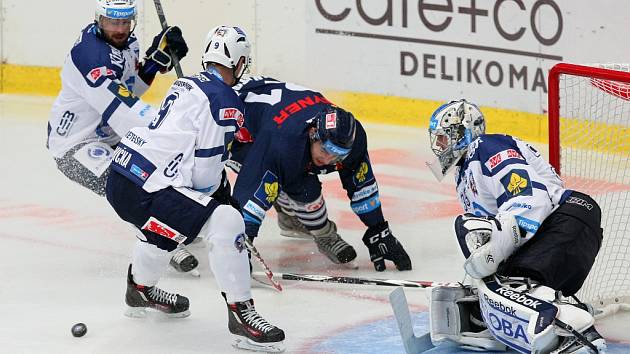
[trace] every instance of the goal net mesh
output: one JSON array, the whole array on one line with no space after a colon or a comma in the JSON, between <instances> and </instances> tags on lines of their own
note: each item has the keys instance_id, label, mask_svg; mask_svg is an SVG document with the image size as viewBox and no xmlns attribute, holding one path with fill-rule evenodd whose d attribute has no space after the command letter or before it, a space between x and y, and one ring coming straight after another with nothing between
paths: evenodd
<instances>
[{"instance_id":1,"label":"goal net mesh","mask_svg":"<svg viewBox=\"0 0 630 354\"><path fill-rule=\"evenodd\" d=\"M596 307L630 303L630 150L630 64L596 64L591 66L629 73L626 81L601 78L590 76L578 76L571 74L559 74L559 83L558 102L549 101L549 105L559 104L559 141L553 142L557 138L550 135L550 145L556 143L559 149L559 171L565 181L567 188L582 191L592 196L602 208L602 226L604 230L603 243L594 265L583 287L577 295L583 301L592 303Z\"/></svg>"}]
</instances>

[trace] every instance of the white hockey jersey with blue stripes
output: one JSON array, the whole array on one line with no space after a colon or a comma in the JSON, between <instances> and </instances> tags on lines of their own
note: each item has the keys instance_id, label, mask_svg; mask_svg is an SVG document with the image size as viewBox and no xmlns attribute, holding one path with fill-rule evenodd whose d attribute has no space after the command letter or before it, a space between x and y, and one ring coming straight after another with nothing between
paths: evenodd
<instances>
[{"instance_id":1,"label":"white hockey jersey with blue stripes","mask_svg":"<svg viewBox=\"0 0 630 354\"><path fill-rule=\"evenodd\" d=\"M203 72L195 76L182 78L174 82L163 101L159 112L147 127L137 127L130 130L123 138L115 150L112 165L112 169L124 175L148 192L154 192L170 186L191 188L202 193L211 194L220 186L226 160L228 159L229 147L239 126L243 124L243 107L235 92L218 77L208 72Z\"/></svg>"},{"instance_id":2,"label":"white hockey jersey with blue stripes","mask_svg":"<svg viewBox=\"0 0 630 354\"><path fill-rule=\"evenodd\" d=\"M139 60L139 47L138 42L133 34L129 38L127 48L120 50L115 48L100 38L96 31L96 24L90 24L82 32L66 59L61 72L62 88L52 107L48 124L48 139L47 146L54 157L60 157L77 144L98 141L107 143L111 146L115 145L130 128L138 126L146 126L156 114L156 109L137 98L149 88L138 76Z\"/></svg>"},{"instance_id":3,"label":"white hockey jersey with blue stripes","mask_svg":"<svg viewBox=\"0 0 630 354\"><path fill-rule=\"evenodd\" d=\"M502 212L514 215L525 239L521 242L525 242L535 235L542 222L567 199L571 191L564 188L563 182L549 163L545 161L538 151L530 145L516 138L505 135L489 135L482 135L471 143L462 164L456 168L455 173L458 197L465 212L483 216L487 215L494 216Z\"/></svg>"}]
</instances>

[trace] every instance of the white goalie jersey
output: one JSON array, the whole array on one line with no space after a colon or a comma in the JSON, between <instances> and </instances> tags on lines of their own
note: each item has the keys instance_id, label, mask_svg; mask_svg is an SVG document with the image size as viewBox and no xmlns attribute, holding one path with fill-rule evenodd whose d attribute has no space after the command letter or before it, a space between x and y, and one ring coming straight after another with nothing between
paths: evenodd
<instances>
[{"instance_id":1,"label":"white goalie jersey","mask_svg":"<svg viewBox=\"0 0 630 354\"><path fill-rule=\"evenodd\" d=\"M520 241L521 245L535 235L542 222L569 197L571 191L564 188L564 184L551 165L543 159L538 151L528 144L516 138L505 135L482 135L470 144L462 165L458 166L455 173L458 197L466 213L470 213L480 216L494 216L498 214L510 214L514 216L525 239Z\"/></svg>"},{"instance_id":2,"label":"white goalie jersey","mask_svg":"<svg viewBox=\"0 0 630 354\"><path fill-rule=\"evenodd\" d=\"M116 148L111 166L113 170L122 174L148 192L154 192L170 186L191 188L205 194L211 194L219 188L229 151L229 147L238 128L243 124L242 103L232 89L211 73L203 72L195 76L180 79L174 82L163 101L159 112L147 127L137 127L130 130L123 138Z\"/></svg>"},{"instance_id":3,"label":"white goalie jersey","mask_svg":"<svg viewBox=\"0 0 630 354\"><path fill-rule=\"evenodd\" d=\"M62 88L54 103L49 117L47 146L54 157L60 157L78 144L98 141L114 146L131 127L146 126L155 115L156 110L138 98L149 88L138 76L139 60L139 45L134 35L130 35L127 48L120 50L115 48L100 38L96 32L96 24L91 24L84 29L66 59L61 72Z\"/></svg>"}]
</instances>

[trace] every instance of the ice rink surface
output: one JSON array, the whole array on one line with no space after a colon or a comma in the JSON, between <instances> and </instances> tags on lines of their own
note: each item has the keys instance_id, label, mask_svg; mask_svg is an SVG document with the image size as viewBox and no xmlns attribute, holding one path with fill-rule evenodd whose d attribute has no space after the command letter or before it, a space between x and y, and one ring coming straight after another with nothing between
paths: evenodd
<instances>
[{"instance_id":1,"label":"ice rink surface","mask_svg":"<svg viewBox=\"0 0 630 354\"><path fill-rule=\"evenodd\" d=\"M188 296L191 302L191 316L184 319L169 319L153 314L144 319L131 319L123 316L126 271L134 238L131 229L116 216L106 201L62 176L45 147L47 118L52 98L4 96L0 95L0 237L3 251L0 257L0 353L245 353L231 347L225 307L207 263L207 250L202 243L190 250L201 260L199 279L169 270L158 284L161 288ZM380 188L384 213L395 236L401 241L412 258L413 271L397 272L389 262L387 272L374 272L366 249L361 240L364 228L352 211L335 173L325 177L324 190L330 217L338 223L340 234L357 249L358 271L332 264L319 253L313 242L286 238L279 235L274 212L269 212L256 245L274 271L283 272L439 281L460 281L463 277L463 259L452 231L452 220L460 211L452 181L437 183L423 163L431 156L424 129L366 124L371 158ZM281 294L266 288L253 288L257 308L264 317L285 330L287 353L404 353L388 299L389 287L309 283L282 281L285 289ZM630 353L630 316L623 314L605 320L597 327L609 339L613 353ZM405 289L418 335L428 332L425 289ZM86 322L89 332L82 338L71 337L70 327L77 322Z\"/></svg>"}]
</instances>

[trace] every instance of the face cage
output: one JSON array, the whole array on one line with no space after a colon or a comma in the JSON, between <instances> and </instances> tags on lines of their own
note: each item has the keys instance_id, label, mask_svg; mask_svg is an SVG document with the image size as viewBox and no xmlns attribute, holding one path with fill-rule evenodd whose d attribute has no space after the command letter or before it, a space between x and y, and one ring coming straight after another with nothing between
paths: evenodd
<instances>
[{"instance_id":1,"label":"face cage","mask_svg":"<svg viewBox=\"0 0 630 354\"><path fill-rule=\"evenodd\" d=\"M436 131L431 131L430 134L431 149L437 157L440 163L443 174L462 156L459 152L460 150L455 151L454 147L456 146L459 136L455 130L450 128L445 129L439 129Z\"/></svg>"}]
</instances>

